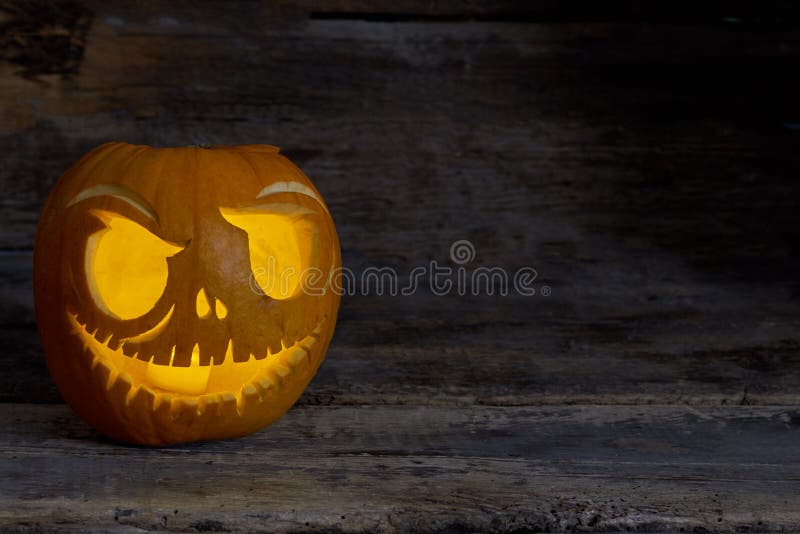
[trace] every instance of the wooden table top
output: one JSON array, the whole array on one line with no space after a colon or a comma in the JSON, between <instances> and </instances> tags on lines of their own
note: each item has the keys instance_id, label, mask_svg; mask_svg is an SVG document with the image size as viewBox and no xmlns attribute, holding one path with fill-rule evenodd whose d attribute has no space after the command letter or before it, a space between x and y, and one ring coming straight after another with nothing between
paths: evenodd
<instances>
[{"instance_id":1,"label":"wooden table top","mask_svg":"<svg viewBox=\"0 0 800 534\"><path fill-rule=\"evenodd\" d=\"M788 6L758 13L711 5L690 12L656 1L646 14L615 1L600 10L592 2L397 2L283 0L263 3L24 2L4 7L0 70L0 181L4 189L0 219L0 531L92 530L428 532L602 530L682 532L800 530L800 149L799 85L792 75L800 58L796 12ZM465 268L536 269L535 296L416 292L411 296L345 295L327 360L299 403L277 424L245 439L155 449L121 446L98 436L63 404L48 377L35 328L30 269L35 223L46 194L64 170L88 149L110 139L157 145L275 143L310 176L326 199L339 231L345 265L358 273L369 267L391 267L402 277L433 260L452 267L450 244L468 239L476 254Z\"/></svg>"}]
</instances>

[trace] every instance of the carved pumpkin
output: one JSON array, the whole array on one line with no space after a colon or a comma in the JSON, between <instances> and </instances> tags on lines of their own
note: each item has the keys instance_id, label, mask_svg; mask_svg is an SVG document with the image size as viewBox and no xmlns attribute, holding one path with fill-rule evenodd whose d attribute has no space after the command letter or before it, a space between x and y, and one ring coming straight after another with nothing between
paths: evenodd
<instances>
[{"instance_id":1,"label":"carved pumpkin","mask_svg":"<svg viewBox=\"0 0 800 534\"><path fill-rule=\"evenodd\" d=\"M338 240L328 208L308 178L272 146L157 148L110 142L89 152L60 179L44 207L37 231L34 264L36 314L49 371L64 399L93 427L116 440L154 445L246 435L278 419L296 401L322 362L334 329L340 296L331 287L341 264Z\"/></svg>"}]
</instances>

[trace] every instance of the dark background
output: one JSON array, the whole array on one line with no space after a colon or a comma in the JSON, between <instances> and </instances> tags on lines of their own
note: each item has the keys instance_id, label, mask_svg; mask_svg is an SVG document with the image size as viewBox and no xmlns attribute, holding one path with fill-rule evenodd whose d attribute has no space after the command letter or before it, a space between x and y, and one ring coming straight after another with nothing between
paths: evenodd
<instances>
[{"instance_id":1,"label":"dark background","mask_svg":"<svg viewBox=\"0 0 800 534\"><path fill-rule=\"evenodd\" d=\"M285 0L277 2L0 2L0 298L0 473L0 521L22 528L89 522L105 527L121 522L144 528L242 528L358 530L741 529L800 529L800 333L800 98L800 11L793 2L651 2L408 0L394 2ZM313 180L329 204L340 235L345 267L389 266L403 273L432 260L448 265L450 243L467 238L478 252L470 266L533 267L539 272L535 297L437 297L424 290L411 297L360 295L345 298L328 359L298 405L280 424L244 441L188 446L186 463L175 453L120 448L98 440L62 406L45 370L32 310L31 251L40 205L62 172L90 148L109 140L160 145L274 143Z\"/></svg>"}]
</instances>

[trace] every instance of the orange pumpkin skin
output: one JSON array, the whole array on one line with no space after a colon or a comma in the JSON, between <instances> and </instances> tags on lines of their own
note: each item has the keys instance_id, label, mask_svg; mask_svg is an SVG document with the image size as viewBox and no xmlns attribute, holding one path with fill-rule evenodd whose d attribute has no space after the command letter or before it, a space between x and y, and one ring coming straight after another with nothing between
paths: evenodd
<instances>
[{"instance_id":1,"label":"orange pumpkin skin","mask_svg":"<svg viewBox=\"0 0 800 534\"><path fill-rule=\"evenodd\" d=\"M91 151L66 172L50 194L38 224L34 258L34 284L37 321L50 374L66 402L96 430L116 440L151 445L229 438L249 434L279 419L300 396L322 362L334 330L340 297L333 288L342 263L338 239L330 214L316 189L302 172L271 146L157 148L109 142ZM307 280L296 273L317 273Z\"/></svg>"}]
</instances>

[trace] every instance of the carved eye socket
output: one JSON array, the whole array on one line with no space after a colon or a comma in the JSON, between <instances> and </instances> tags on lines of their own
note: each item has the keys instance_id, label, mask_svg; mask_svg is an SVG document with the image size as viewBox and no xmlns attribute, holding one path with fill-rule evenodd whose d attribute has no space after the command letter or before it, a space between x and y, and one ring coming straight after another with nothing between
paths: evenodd
<instances>
[{"instance_id":1,"label":"carved eye socket","mask_svg":"<svg viewBox=\"0 0 800 534\"><path fill-rule=\"evenodd\" d=\"M92 297L98 307L110 316L125 320L140 317L152 309L166 288L168 273L167 258L181 251L184 247L163 240L142 226L120 215L103 210L89 211L107 226L93 234L87 240L85 259L85 272Z\"/></svg>"},{"instance_id":2,"label":"carved eye socket","mask_svg":"<svg viewBox=\"0 0 800 534\"><path fill-rule=\"evenodd\" d=\"M302 289L304 278L309 276L309 269L318 266L319 238L317 225L312 220L314 212L297 205L277 203L263 205L243 208L220 208L220 213L226 221L246 232L248 236L249 252L252 278L264 293L274 299L283 300L297 296Z\"/></svg>"}]
</instances>

